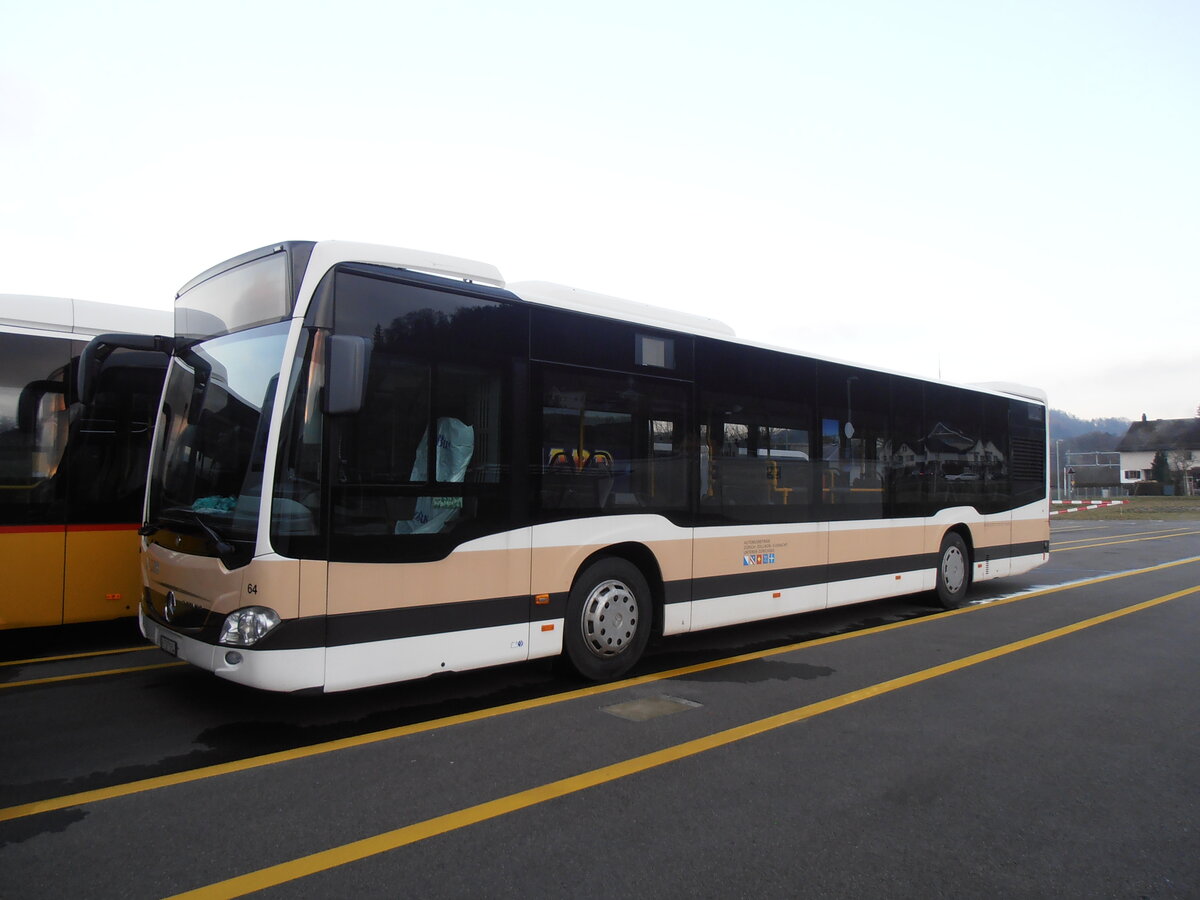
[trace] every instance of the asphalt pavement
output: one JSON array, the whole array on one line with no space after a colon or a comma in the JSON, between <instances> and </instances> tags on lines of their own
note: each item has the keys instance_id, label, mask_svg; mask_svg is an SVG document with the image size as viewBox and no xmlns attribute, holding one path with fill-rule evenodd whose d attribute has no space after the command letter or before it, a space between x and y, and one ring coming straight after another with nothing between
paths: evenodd
<instances>
[{"instance_id":1,"label":"asphalt pavement","mask_svg":"<svg viewBox=\"0 0 1200 900\"><path fill-rule=\"evenodd\" d=\"M226 684L109 629L71 635L69 648L43 635L36 659L8 644L0 674L0 897L159 897L197 890L196 896L561 897L652 894L665 897L1200 897L1200 666L1200 522L1096 522L1079 515L1053 526L1051 563L1023 576L979 585L972 606L945 614L919 595L693 635L656 645L629 679L614 685L586 687L541 662L327 697L280 697Z\"/></svg>"}]
</instances>

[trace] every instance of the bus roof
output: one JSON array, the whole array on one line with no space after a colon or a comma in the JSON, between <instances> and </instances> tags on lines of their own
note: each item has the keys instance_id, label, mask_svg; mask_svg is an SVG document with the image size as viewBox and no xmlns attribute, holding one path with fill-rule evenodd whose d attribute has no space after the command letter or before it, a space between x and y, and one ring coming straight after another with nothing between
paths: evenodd
<instances>
[{"instance_id":1,"label":"bus roof","mask_svg":"<svg viewBox=\"0 0 1200 900\"><path fill-rule=\"evenodd\" d=\"M507 284L499 270L493 265L478 261L409 249L340 241L320 241L313 246L310 268L318 278L331 266L339 262L357 262L398 267L502 288L529 302L689 333L728 338L735 336L733 328L718 320L551 283L536 281ZM264 249L284 248L286 244L281 243ZM229 267L232 260L216 268Z\"/></svg>"},{"instance_id":2,"label":"bus roof","mask_svg":"<svg viewBox=\"0 0 1200 900\"><path fill-rule=\"evenodd\" d=\"M173 315L171 311L66 298L16 294L0 294L0 327L43 332L54 332L86 338L106 332L123 332L143 334L173 334Z\"/></svg>"},{"instance_id":3,"label":"bus roof","mask_svg":"<svg viewBox=\"0 0 1200 900\"><path fill-rule=\"evenodd\" d=\"M726 338L736 337L734 329L719 320L577 289L547 282L521 282L507 285L508 290L527 301L661 328L687 332L693 334Z\"/></svg>"},{"instance_id":4,"label":"bus roof","mask_svg":"<svg viewBox=\"0 0 1200 900\"><path fill-rule=\"evenodd\" d=\"M1043 390L1036 387L1007 382L986 382L984 383L974 383L968 386L983 390L1010 395L1044 404L1048 403L1048 394Z\"/></svg>"},{"instance_id":5,"label":"bus roof","mask_svg":"<svg viewBox=\"0 0 1200 900\"><path fill-rule=\"evenodd\" d=\"M719 320L546 282L531 281L508 284L495 266L477 261L416 250L365 243L327 240L304 245L313 249L305 280L321 278L330 267L342 262L358 262L413 270L504 289L527 302L670 330L733 341L740 344L859 367L865 364L833 358L794 348L776 346L738 337L733 328ZM1016 397L1046 404L1048 395L1040 389L1006 382L991 382L957 386ZM289 247L300 242L286 242L265 247L219 265L190 282L189 286L238 262ZM938 380L866 365L874 371L926 381Z\"/></svg>"}]
</instances>

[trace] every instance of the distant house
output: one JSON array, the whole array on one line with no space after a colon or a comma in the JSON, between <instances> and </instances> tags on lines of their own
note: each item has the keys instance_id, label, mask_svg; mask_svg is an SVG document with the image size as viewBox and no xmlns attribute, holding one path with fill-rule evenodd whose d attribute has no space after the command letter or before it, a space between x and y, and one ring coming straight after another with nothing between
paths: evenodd
<instances>
[{"instance_id":1,"label":"distant house","mask_svg":"<svg viewBox=\"0 0 1200 900\"><path fill-rule=\"evenodd\" d=\"M1185 467L1190 483L1190 492L1195 494L1200 486L1200 417L1185 419L1148 420L1143 416L1142 421L1134 421L1118 445L1121 462L1121 483L1126 485L1142 481L1149 481L1153 479L1152 467L1155 456L1160 450L1166 454L1172 474Z\"/></svg>"}]
</instances>

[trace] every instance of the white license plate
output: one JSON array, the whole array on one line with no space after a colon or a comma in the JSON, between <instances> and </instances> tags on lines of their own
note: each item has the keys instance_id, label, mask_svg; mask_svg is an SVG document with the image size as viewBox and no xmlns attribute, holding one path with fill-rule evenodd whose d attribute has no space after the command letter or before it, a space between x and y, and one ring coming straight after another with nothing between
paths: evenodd
<instances>
[{"instance_id":1,"label":"white license plate","mask_svg":"<svg viewBox=\"0 0 1200 900\"><path fill-rule=\"evenodd\" d=\"M158 641L160 648L166 652L173 656L178 656L178 646L177 641L172 638L160 635Z\"/></svg>"}]
</instances>

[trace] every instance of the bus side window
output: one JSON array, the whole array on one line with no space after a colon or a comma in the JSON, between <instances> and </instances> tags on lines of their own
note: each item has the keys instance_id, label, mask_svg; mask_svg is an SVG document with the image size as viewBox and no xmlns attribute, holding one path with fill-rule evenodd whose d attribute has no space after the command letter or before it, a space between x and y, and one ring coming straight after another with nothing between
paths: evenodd
<instances>
[{"instance_id":1,"label":"bus side window","mask_svg":"<svg viewBox=\"0 0 1200 900\"><path fill-rule=\"evenodd\" d=\"M803 521L810 516L812 468L808 409L805 404L710 393L702 399L705 422L701 430L700 506L734 521L752 522Z\"/></svg>"},{"instance_id":2,"label":"bus side window","mask_svg":"<svg viewBox=\"0 0 1200 900\"><path fill-rule=\"evenodd\" d=\"M540 504L543 510L601 510L672 509L686 507L687 461L684 444L686 391L678 384L622 374L605 374L547 367L543 371L540 446Z\"/></svg>"},{"instance_id":3,"label":"bus side window","mask_svg":"<svg viewBox=\"0 0 1200 900\"><path fill-rule=\"evenodd\" d=\"M0 335L0 420L0 487L0 524L34 524L62 521L65 486L58 474L68 437L68 414L63 377L64 367L69 358L69 343L59 339Z\"/></svg>"},{"instance_id":4,"label":"bus side window","mask_svg":"<svg viewBox=\"0 0 1200 900\"><path fill-rule=\"evenodd\" d=\"M821 499L824 519L878 519L885 515L891 490L893 454L889 415L892 387L892 376L852 367L833 364L821 368L818 378L818 396L821 418L822 450Z\"/></svg>"},{"instance_id":5,"label":"bus side window","mask_svg":"<svg viewBox=\"0 0 1200 900\"><path fill-rule=\"evenodd\" d=\"M983 412L981 395L965 392L946 386L931 385L926 388L925 445L929 469L927 501L930 514L942 508L961 506L986 506L984 480L991 455L982 437Z\"/></svg>"}]
</instances>

